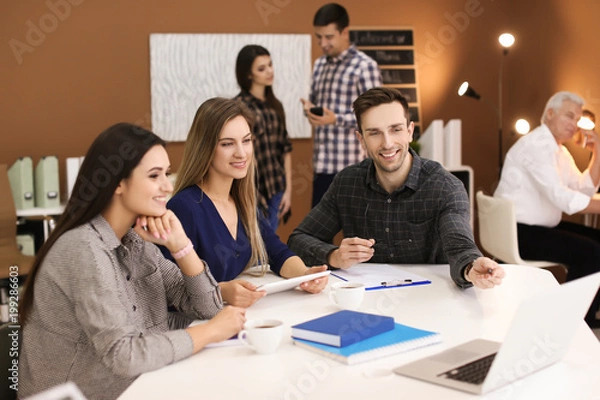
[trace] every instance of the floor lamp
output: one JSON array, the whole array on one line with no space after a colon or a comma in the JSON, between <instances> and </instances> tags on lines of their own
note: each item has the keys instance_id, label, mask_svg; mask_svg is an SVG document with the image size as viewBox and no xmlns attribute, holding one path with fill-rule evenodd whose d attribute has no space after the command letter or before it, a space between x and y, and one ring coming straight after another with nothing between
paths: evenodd
<instances>
[{"instance_id":1,"label":"floor lamp","mask_svg":"<svg viewBox=\"0 0 600 400\"><path fill-rule=\"evenodd\" d=\"M501 174L503 162L503 131L502 127L503 121L503 101L502 97L503 79L503 66L504 58L508 53L508 49L514 44L515 40L514 35L507 33L505 33L500 35L498 39L503 49L503 54L499 64L498 87L498 105L497 107L487 101L471 87L467 81L462 83L458 91L458 96L465 96L480 100L489 105L493 109L497 116L498 120L498 143L499 149L498 168L499 178Z\"/></svg>"}]
</instances>

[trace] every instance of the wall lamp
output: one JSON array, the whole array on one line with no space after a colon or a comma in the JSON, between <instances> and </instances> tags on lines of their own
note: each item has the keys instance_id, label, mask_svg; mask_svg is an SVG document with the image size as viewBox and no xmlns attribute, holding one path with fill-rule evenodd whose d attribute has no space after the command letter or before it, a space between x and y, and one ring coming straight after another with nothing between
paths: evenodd
<instances>
[{"instance_id":1,"label":"wall lamp","mask_svg":"<svg viewBox=\"0 0 600 400\"><path fill-rule=\"evenodd\" d=\"M523 135L527 134L530 130L530 125L528 121L524 119L518 119L515 124L515 129L518 134Z\"/></svg>"},{"instance_id":2,"label":"wall lamp","mask_svg":"<svg viewBox=\"0 0 600 400\"><path fill-rule=\"evenodd\" d=\"M461 84L461 85L458 90L458 95L461 96L465 96L473 98L477 100L481 100L481 96L471 87L467 81L466 81Z\"/></svg>"}]
</instances>

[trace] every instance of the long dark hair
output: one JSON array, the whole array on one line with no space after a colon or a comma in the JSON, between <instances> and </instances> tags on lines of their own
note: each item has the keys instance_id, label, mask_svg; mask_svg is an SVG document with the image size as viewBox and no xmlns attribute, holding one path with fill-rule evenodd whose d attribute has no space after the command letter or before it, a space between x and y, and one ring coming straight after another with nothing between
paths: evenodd
<instances>
[{"instance_id":1,"label":"long dark hair","mask_svg":"<svg viewBox=\"0 0 600 400\"><path fill-rule=\"evenodd\" d=\"M68 231L86 223L99 214L108 206L119 183L130 176L132 172L149 149L156 145L165 146L165 142L153 133L141 127L127 123L120 123L112 126L101 133L92 144L87 153L81 166L70 197L65 209L54 230L38 252L31 270L26 280L24 293L20 302L19 311L21 323L25 324L33 305L34 287L35 279L46 256L51 248L61 235Z\"/></svg>"},{"instance_id":2,"label":"long dark hair","mask_svg":"<svg viewBox=\"0 0 600 400\"><path fill-rule=\"evenodd\" d=\"M252 72L252 66L256 58L260 56L270 56L269 50L259 45L246 45L239 51L236 61L236 76L238 84L242 91L249 94L252 83L251 76ZM272 86L267 86L265 89L265 100L276 112L285 126L285 113L281 102L276 97L273 92Z\"/></svg>"}]
</instances>

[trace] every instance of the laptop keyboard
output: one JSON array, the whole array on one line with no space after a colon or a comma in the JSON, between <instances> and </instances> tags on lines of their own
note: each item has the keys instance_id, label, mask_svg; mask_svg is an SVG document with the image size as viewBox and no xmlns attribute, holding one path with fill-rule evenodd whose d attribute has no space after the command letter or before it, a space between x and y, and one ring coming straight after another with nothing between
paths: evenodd
<instances>
[{"instance_id":1,"label":"laptop keyboard","mask_svg":"<svg viewBox=\"0 0 600 400\"><path fill-rule=\"evenodd\" d=\"M445 372L438 375L450 379L475 384L481 384L484 380L496 355L496 353L490 355Z\"/></svg>"}]
</instances>

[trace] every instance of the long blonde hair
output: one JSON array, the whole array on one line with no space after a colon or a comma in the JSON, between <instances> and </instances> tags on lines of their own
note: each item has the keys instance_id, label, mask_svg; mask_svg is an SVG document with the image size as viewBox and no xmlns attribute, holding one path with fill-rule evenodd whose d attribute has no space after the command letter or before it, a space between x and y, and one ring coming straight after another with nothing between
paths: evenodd
<instances>
[{"instance_id":1,"label":"long blonde hair","mask_svg":"<svg viewBox=\"0 0 600 400\"><path fill-rule=\"evenodd\" d=\"M226 123L237 116L243 116L252 131L254 121L254 117L251 111L240 101L217 97L206 101L198 108L186 140L182 162L178 171L174 191L174 195L190 186L202 183L209 171L221 133ZM261 265L263 275L268 264L268 257L258 224L256 186L255 182L256 168L255 159L253 156L247 174L243 179L234 179L230 192L248 237L251 248L251 256L245 270L257 264Z\"/></svg>"}]
</instances>

